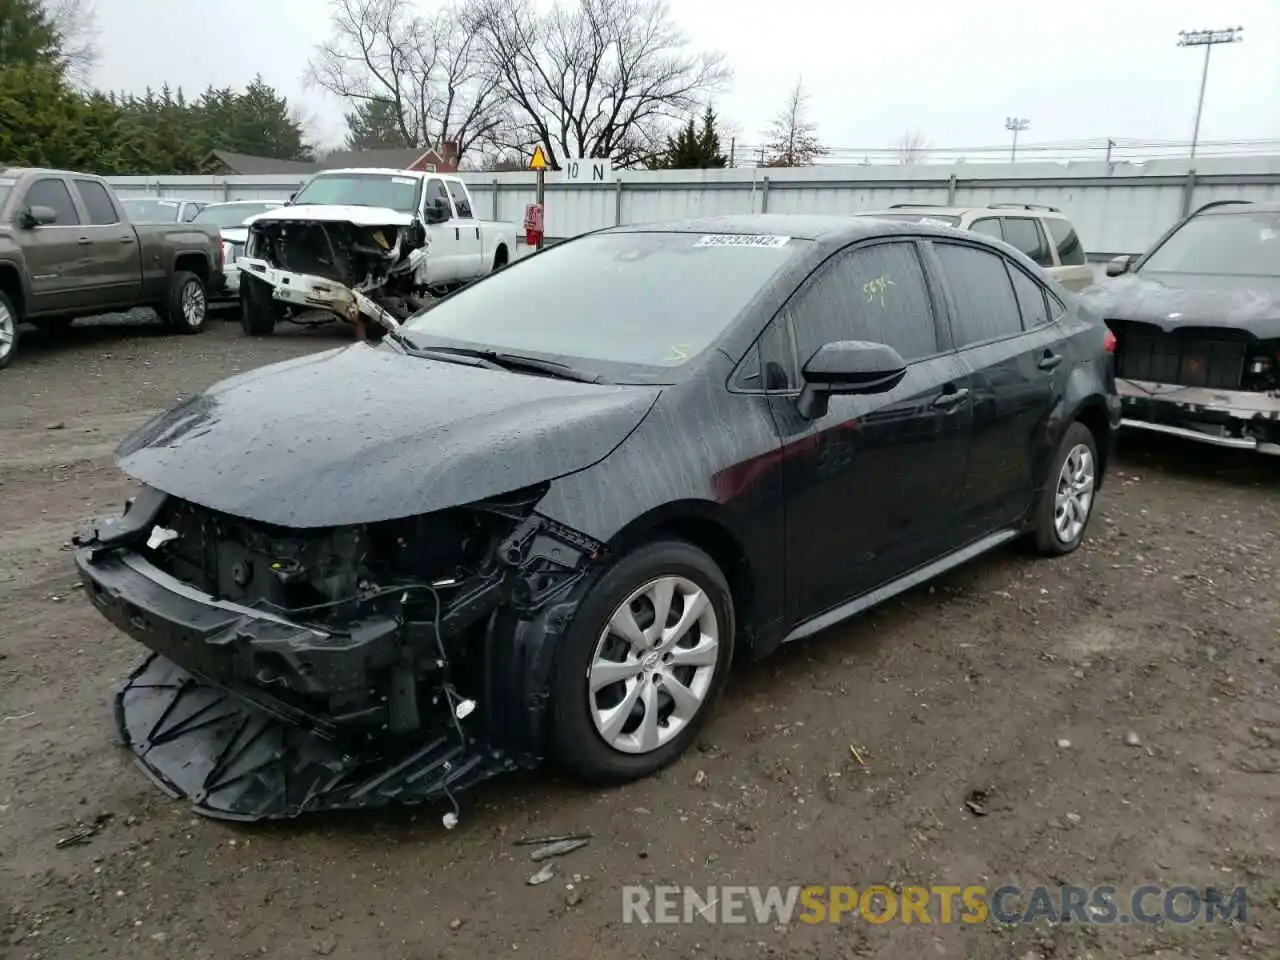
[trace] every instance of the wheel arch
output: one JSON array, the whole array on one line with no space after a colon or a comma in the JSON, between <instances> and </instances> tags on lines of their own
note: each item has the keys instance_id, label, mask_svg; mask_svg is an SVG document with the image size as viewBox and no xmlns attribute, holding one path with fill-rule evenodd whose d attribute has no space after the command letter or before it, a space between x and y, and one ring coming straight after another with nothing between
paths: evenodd
<instances>
[{"instance_id":1,"label":"wheel arch","mask_svg":"<svg viewBox=\"0 0 1280 960\"><path fill-rule=\"evenodd\" d=\"M21 323L26 314L26 291L23 274L17 265L6 261L0 263L0 290L7 295L19 315L14 319Z\"/></svg>"},{"instance_id":2,"label":"wheel arch","mask_svg":"<svg viewBox=\"0 0 1280 960\"><path fill-rule=\"evenodd\" d=\"M199 252L181 252L176 255L173 264L173 272L176 273L180 271L189 272L197 276L207 288L210 281L210 260L206 254Z\"/></svg>"},{"instance_id":3,"label":"wheel arch","mask_svg":"<svg viewBox=\"0 0 1280 960\"><path fill-rule=\"evenodd\" d=\"M1096 483L1097 487L1101 487L1106 473L1110 451L1112 429L1109 412L1103 398L1099 396L1091 396L1085 398L1077 407L1064 426L1064 432L1072 422L1079 422L1093 434L1097 456L1099 460Z\"/></svg>"},{"instance_id":4,"label":"wheel arch","mask_svg":"<svg viewBox=\"0 0 1280 960\"><path fill-rule=\"evenodd\" d=\"M674 539L684 541L704 551L719 567L729 585L735 613L735 645L741 648L743 643L751 643L756 598L755 575L750 558L726 510L714 502L691 499L661 505L632 520L609 540L610 553L622 555L646 543L661 539Z\"/></svg>"}]
</instances>

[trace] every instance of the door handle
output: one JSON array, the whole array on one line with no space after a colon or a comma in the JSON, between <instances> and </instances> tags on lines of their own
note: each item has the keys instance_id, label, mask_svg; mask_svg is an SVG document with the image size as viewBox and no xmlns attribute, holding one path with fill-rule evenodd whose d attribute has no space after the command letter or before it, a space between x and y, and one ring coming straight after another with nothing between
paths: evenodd
<instances>
[{"instance_id":1,"label":"door handle","mask_svg":"<svg viewBox=\"0 0 1280 960\"><path fill-rule=\"evenodd\" d=\"M1039 369L1048 371L1054 369L1061 364L1063 357L1059 354L1054 354L1047 351L1038 362Z\"/></svg>"},{"instance_id":2,"label":"door handle","mask_svg":"<svg viewBox=\"0 0 1280 960\"><path fill-rule=\"evenodd\" d=\"M945 391L933 400L932 406L941 409L949 409L955 407L968 398L970 391L968 387Z\"/></svg>"},{"instance_id":3,"label":"door handle","mask_svg":"<svg viewBox=\"0 0 1280 960\"><path fill-rule=\"evenodd\" d=\"M80 237L77 241L79 245L90 245L92 242L90 238L86 237Z\"/></svg>"},{"instance_id":4,"label":"door handle","mask_svg":"<svg viewBox=\"0 0 1280 960\"><path fill-rule=\"evenodd\" d=\"M460 239L460 228L456 227L455 228L455 239Z\"/></svg>"},{"instance_id":5,"label":"door handle","mask_svg":"<svg viewBox=\"0 0 1280 960\"><path fill-rule=\"evenodd\" d=\"M129 243L133 243L136 237L125 235L120 237L120 242L128 244Z\"/></svg>"}]
</instances>

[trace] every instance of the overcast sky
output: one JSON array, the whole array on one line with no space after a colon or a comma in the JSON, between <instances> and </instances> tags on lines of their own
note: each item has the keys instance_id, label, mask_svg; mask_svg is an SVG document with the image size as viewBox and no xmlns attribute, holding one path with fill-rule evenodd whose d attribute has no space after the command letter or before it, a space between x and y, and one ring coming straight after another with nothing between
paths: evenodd
<instances>
[{"instance_id":1,"label":"overcast sky","mask_svg":"<svg viewBox=\"0 0 1280 960\"><path fill-rule=\"evenodd\" d=\"M1175 46L1179 29L1245 27L1243 43L1214 48L1200 138L1208 140L1280 138L1280 0L1080 0L1066 4L1005 0L970 0L964 4L925 0L787 0L783 3L748 3L743 0L669 0L672 14L696 46L723 51L736 71L732 85L715 99L718 111L736 129L740 143L758 143L799 75L810 94L810 111L824 143L834 147L890 147L911 127L923 132L932 146L975 146L1007 142L1004 119L1011 114L1031 119L1024 143L1103 137L1190 139L1203 52ZM328 34L325 0L221 0L213 4L179 0L96 0L101 50L97 81L101 87L132 92L167 82L193 92L214 86L243 86L258 71L311 119L314 136L335 145L344 135L341 104L303 85L303 71L311 49Z\"/></svg>"}]
</instances>

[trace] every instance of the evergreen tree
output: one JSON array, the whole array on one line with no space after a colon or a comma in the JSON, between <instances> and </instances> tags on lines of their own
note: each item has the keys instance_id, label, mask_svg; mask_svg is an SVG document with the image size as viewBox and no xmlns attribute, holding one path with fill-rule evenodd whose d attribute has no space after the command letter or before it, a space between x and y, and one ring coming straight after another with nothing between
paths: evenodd
<instances>
[{"instance_id":1,"label":"evergreen tree","mask_svg":"<svg viewBox=\"0 0 1280 960\"><path fill-rule=\"evenodd\" d=\"M65 66L59 44L57 31L46 15L39 0L0 0L0 70L17 65L51 67L60 74Z\"/></svg>"},{"instance_id":2,"label":"evergreen tree","mask_svg":"<svg viewBox=\"0 0 1280 960\"><path fill-rule=\"evenodd\" d=\"M401 130L400 117L393 102L389 100L373 100L359 104L344 116L348 125L347 148L353 150L391 148L401 148L409 146Z\"/></svg>"},{"instance_id":3,"label":"evergreen tree","mask_svg":"<svg viewBox=\"0 0 1280 960\"><path fill-rule=\"evenodd\" d=\"M716 126L717 119L712 107L707 106L702 116L700 125L691 117L687 123L674 137L669 137L666 150L649 163L651 169L694 169L721 168L727 166L727 158L721 152L720 138Z\"/></svg>"}]
</instances>

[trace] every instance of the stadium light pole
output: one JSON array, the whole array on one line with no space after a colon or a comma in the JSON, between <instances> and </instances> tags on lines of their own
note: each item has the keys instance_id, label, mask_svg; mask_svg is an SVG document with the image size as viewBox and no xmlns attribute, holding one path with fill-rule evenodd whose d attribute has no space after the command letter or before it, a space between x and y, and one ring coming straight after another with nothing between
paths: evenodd
<instances>
[{"instance_id":1,"label":"stadium light pole","mask_svg":"<svg viewBox=\"0 0 1280 960\"><path fill-rule=\"evenodd\" d=\"M1016 161L1016 152L1018 133L1028 128L1030 122L1028 118L1012 117L1007 117L1005 123L1005 128L1012 132L1011 163Z\"/></svg>"},{"instance_id":2,"label":"stadium light pole","mask_svg":"<svg viewBox=\"0 0 1280 960\"><path fill-rule=\"evenodd\" d=\"M1178 47L1204 47L1204 58L1190 152L1190 158L1194 159L1196 152L1203 108L1211 51L1214 45L1242 42L1243 26L1219 30L1203 30L1179 31Z\"/></svg>"}]
</instances>

